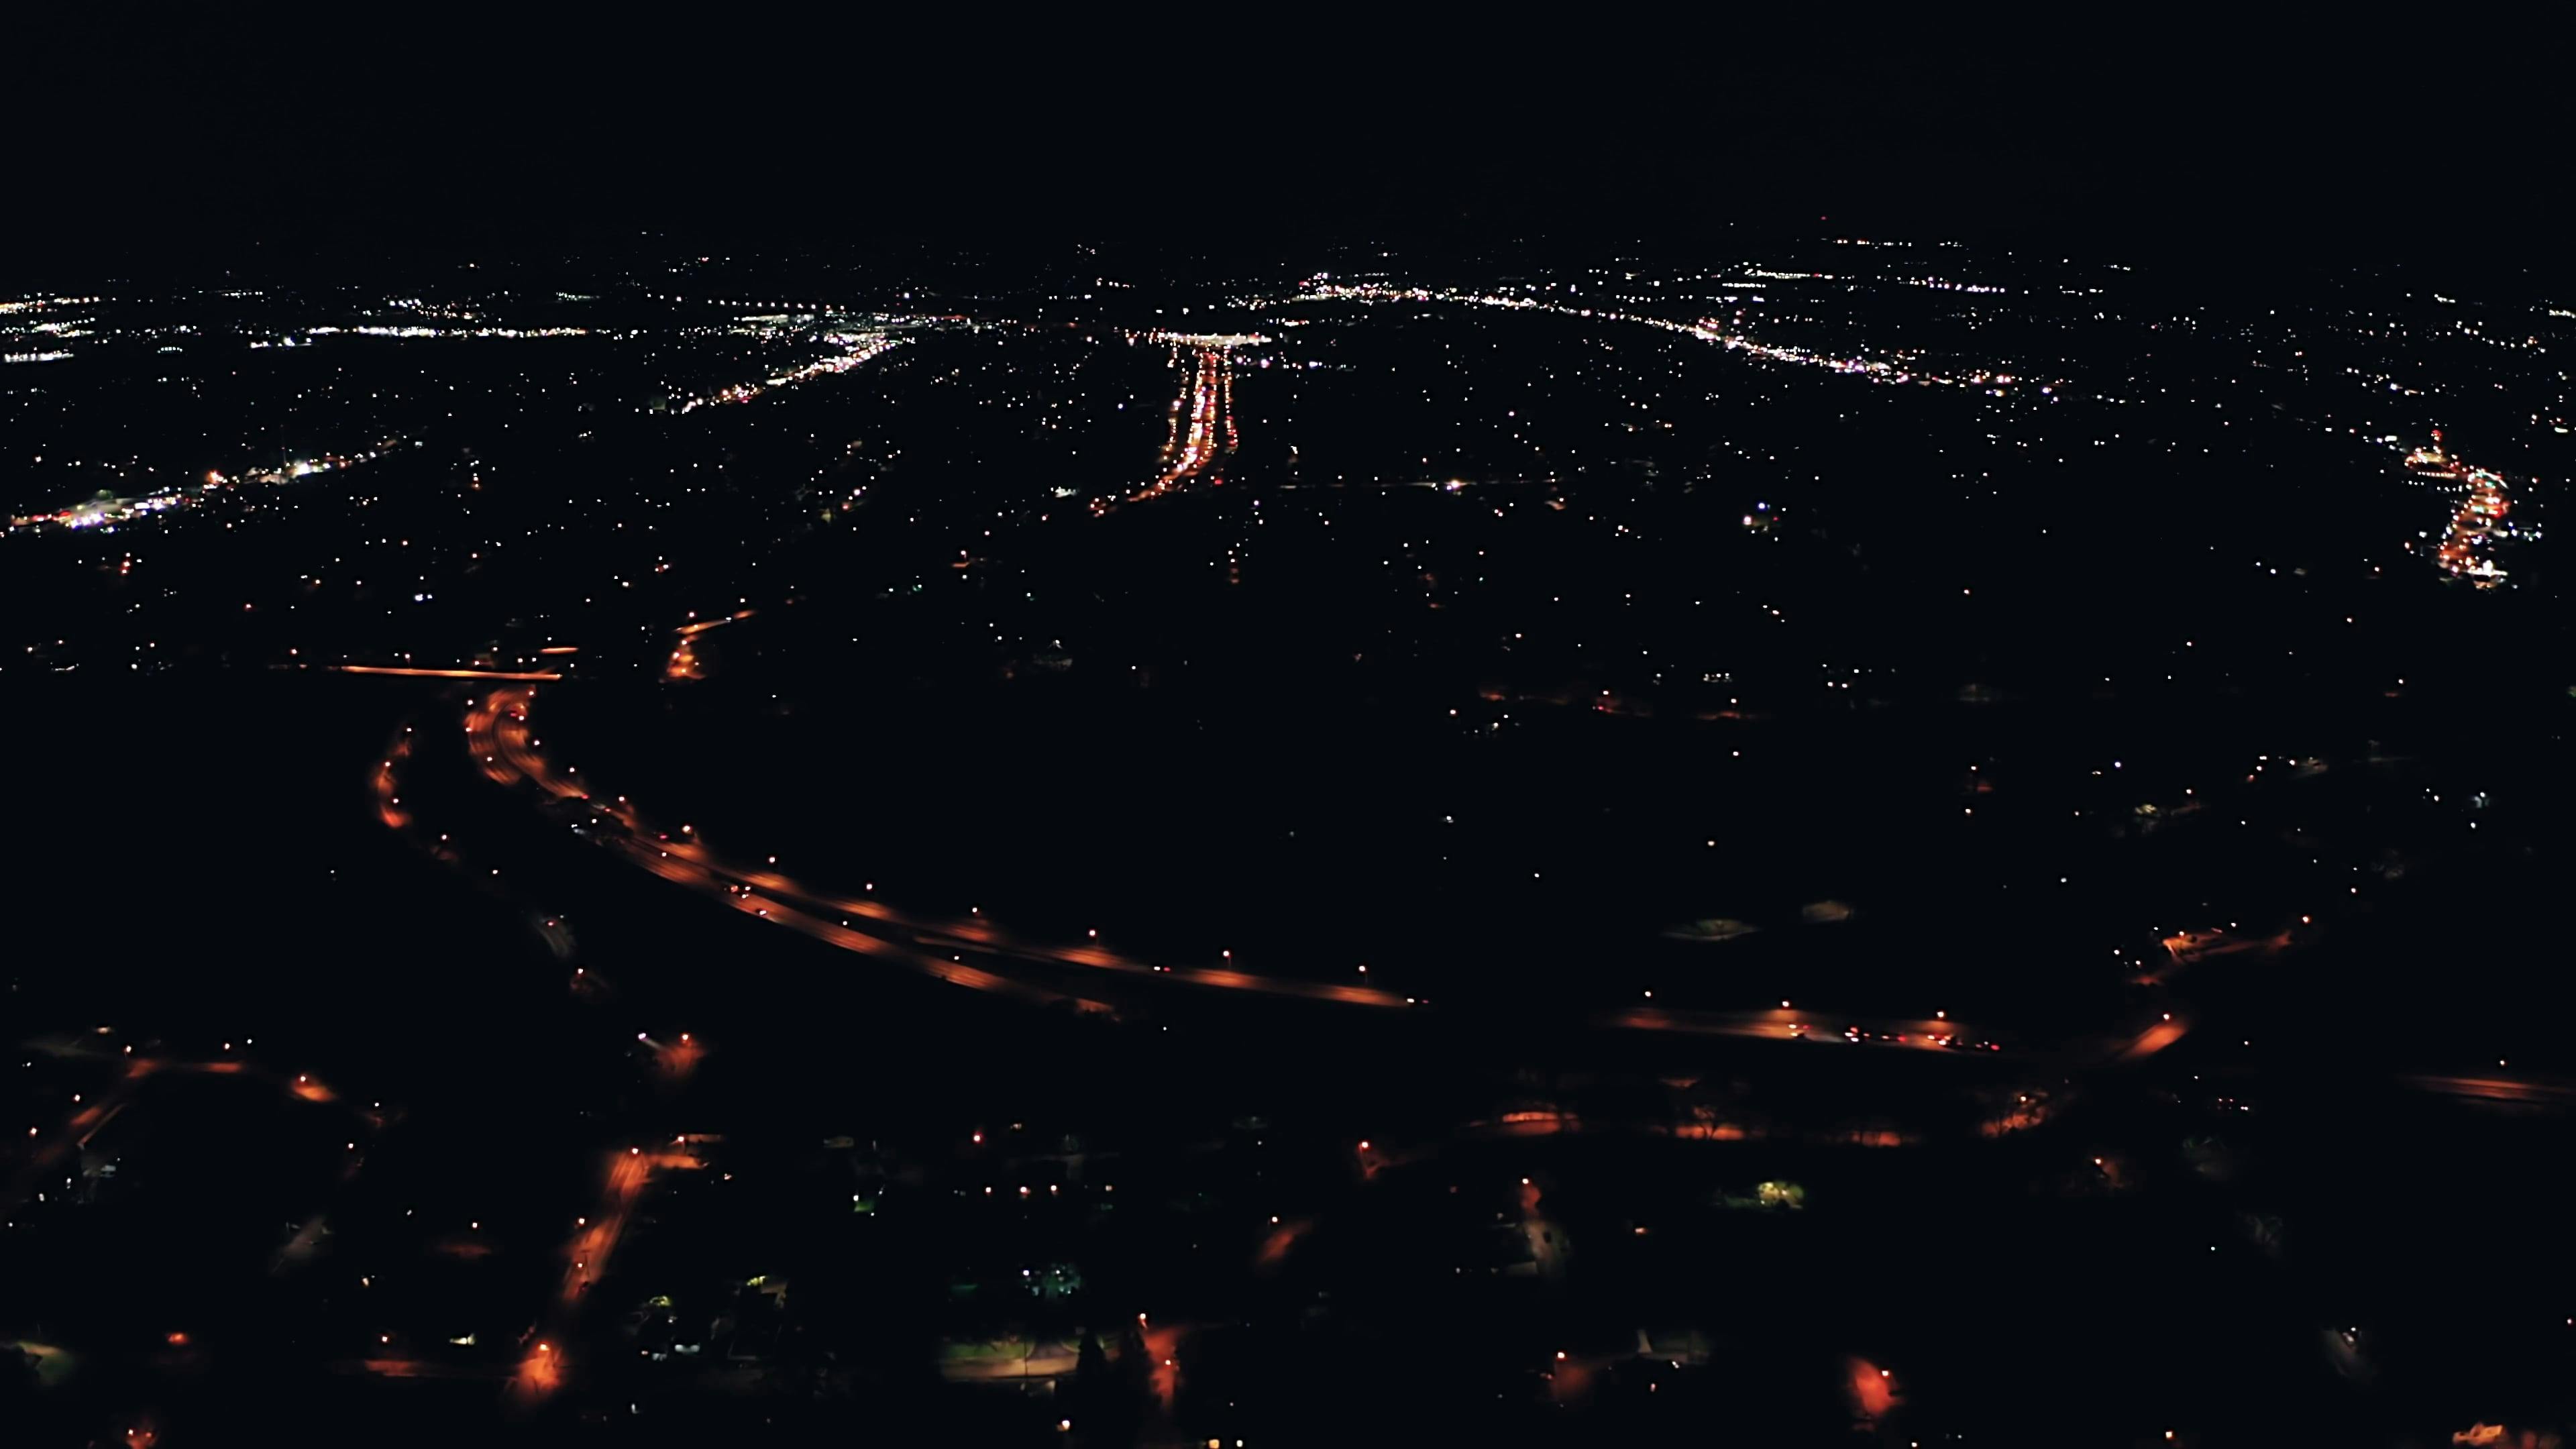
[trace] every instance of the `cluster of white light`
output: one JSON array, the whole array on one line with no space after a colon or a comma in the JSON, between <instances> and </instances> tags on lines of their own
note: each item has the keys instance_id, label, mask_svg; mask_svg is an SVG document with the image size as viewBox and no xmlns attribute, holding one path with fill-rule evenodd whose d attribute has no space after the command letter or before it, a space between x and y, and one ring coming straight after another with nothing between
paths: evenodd
<instances>
[{"instance_id":1,"label":"cluster of white light","mask_svg":"<svg viewBox=\"0 0 2576 1449\"><path fill-rule=\"evenodd\" d=\"M1262 334L1202 334L1155 330L1135 335L1148 342L1188 347L1224 349L1262 344L1270 340Z\"/></svg>"},{"instance_id":2,"label":"cluster of white light","mask_svg":"<svg viewBox=\"0 0 2576 1449\"><path fill-rule=\"evenodd\" d=\"M1571 307L1522 297L1417 288L1311 283L1291 301L1425 302L1462 304L1541 311L1588 320L1603 320L1651 327L1684 335L1777 362L1816 367L1885 384L1920 384L1979 388L1998 394L2023 380L1986 369L1958 375L1925 372L1905 364L1880 359L1828 356L1797 347L1768 344L1723 329L1714 318L1690 323L1605 309ZM1760 273L1774 278L1788 274ZM2053 394L2052 386L2040 390Z\"/></svg>"},{"instance_id":3,"label":"cluster of white light","mask_svg":"<svg viewBox=\"0 0 2576 1449\"><path fill-rule=\"evenodd\" d=\"M1898 278L1904 284L1932 289L1977 294L2005 294L2014 290L2003 286L1960 283L1928 278Z\"/></svg>"},{"instance_id":4,"label":"cluster of white light","mask_svg":"<svg viewBox=\"0 0 2576 1449\"><path fill-rule=\"evenodd\" d=\"M732 385L709 395L690 398L680 403L674 411L685 414L710 405L749 402L772 390L793 385L818 377L851 371L900 344L904 339L876 333L833 333L824 339L844 352L759 381Z\"/></svg>"},{"instance_id":5,"label":"cluster of white light","mask_svg":"<svg viewBox=\"0 0 2576 1449\"><path fill-rule=\"evenodd\" d=\"M51 522L65 528L78 529L125 521L174 507L190 501L187 495L171 492L129 499L120 498L96 500L34 522Z\"/></svg>"},{"instance_id":6,"label":"cluster of white light","mask_svg":"<svg viewBox=\"0 0 2576 1449\"><path fill-rule=\"evenodd\" d=\"M73 353L63 350L52 350L41 352L0 354L0 363L14 364L21 363L39 363L69 359Z\"/></svg>"},{"instance_id":7,"label":"cluster of white light","mask_svg":"<svg viewBox=\"0 0 2576 1449\"><path fill-rule=\"evenodd\" d=\"M355 335L402 338L540 338L590 335L590 329L575 327L554 327L527 329L503 327L447 328L420 326L360 325L350 327L318 326L305 329L308 336Z\"/></svg>"},{"instance_id":8,"label":"cluster of white light","mask_svg":"<svg viewBox=\"0 0 2576 1449\"><path fill-rule=\"evenodd\" d=\"M97 297L51 297L47 298L32 298L0 302L0 315L39 310L47 307L95 305L102 300Z\"/></svg>"},{"instance_id":9,"label":"cluster of white light","mask_svg":"<svg viewBox=\"0 0 2576 1449\"><path fill-rule=\"evenodd\" d=\"M1719 333L1714 322L1707 322L1695 334L1733 350L1742 351L1772 361L1815 367L1892 385L1913 384L1978 388L1998 394L2022 381L2013 375L1981 370L1956 376L1920 371L1900 363L1860 357L1836 357L1815 353L1803 348L1762 343L1738 334ZM2053 393L2053 387L2042 387L2042 393Z\"/></svg>"},{"instance_id":10,"label":"cluster of white light","mask_svg":"<svg viewBox=\"0 0 2576 1449\"><path fill-rule=\"evenodd\" d=\"M1451 289L1398 288L1385 286L1311 283L1290 302L1345 301L1368 303L1447 303L1544 312L1586 320L1602 320L1643 325L1719 341L1700 324L1679 323L1665 319L1604 309L1576 307L1519 296L1468 292Z\"/></svg>"},{"instance_id":11,"label":"cluster of white light","mask_svg":"<svg viewBox=\"0 0 2576 1449\"><path fill-rule=\"evenodd\" d=\"M259 470L232 479L211 470L202 483L185 488L165 488L141 496L97 498L54 513L9 519L10 530L85 529L116 525L185 506L201 503L227 489L279 483L367 463L405 445L400 440L389 440L370 450L352 455L331 454L319 458L293 461L273 470Z\"/></svg>"}]
</instances>

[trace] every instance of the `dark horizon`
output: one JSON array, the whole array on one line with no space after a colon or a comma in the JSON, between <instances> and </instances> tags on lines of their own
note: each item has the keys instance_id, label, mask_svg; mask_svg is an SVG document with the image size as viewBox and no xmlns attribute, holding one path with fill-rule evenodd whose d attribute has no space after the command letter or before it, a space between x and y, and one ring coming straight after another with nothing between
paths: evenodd
<instances>
[{"instance_id":1,"label":"dark horizon","mask_svg":"<svg viewBox=\"0 0 2576 1449\"><path fill-rule=\"evenodd\" d=\"M1578 245L1722 246L1732 232L1939 239L2223 267L2232 260L2466 264L2507 272L2564 254L2541 169L2555 129L2549 81L2570 59L2564 27L2295 44L2147 34L2144 20L2099 19L2091 34L1951 33L1913 45L1866 33L1848 49L1756 32L1597 25L1574 44L1488 33L1452 44L1427 26L1201 38L1207 73L1175 62L1150 30L1103 25L979 36L917 25L907 34L666 36L594 25L296 30L199 17L152 28L59 18L25 51L37 68L14 107L32 135L12 188L34 200L8 242L21 271L68 278L100 269L197 270L207 259L591 251L651 231L694 243L817 247L1150 245L1227 259L1357 240L1438 246L1531 235Z\"/></svg>"}]
</instances>

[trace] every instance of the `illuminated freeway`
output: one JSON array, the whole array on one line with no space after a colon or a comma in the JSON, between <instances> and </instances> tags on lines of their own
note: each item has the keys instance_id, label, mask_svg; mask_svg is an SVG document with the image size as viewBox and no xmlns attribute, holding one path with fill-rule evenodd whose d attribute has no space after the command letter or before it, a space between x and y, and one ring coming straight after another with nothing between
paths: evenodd
<instances>
[{"instance_id":1,"label":"illuminated freeway","mask_svg":"<svg viewBox=\"0 0 2576 1449\"><path fill-rule=\"evenodd\" d=\"M721 900L737 910L785 926L835 946L893 962L952 983L1046 1005L1069 1001L1086 1010L1108 1010L1107 1004L1045 989L934 953L911 941L889 938L907 924L877 903L841 902L806 892L775 872L751 872L733 868L687 838L667 839L649 829L633 807L595 805L611 828L594 833L603 844L647 871ZM526 724L534 690L500 690L467 713L468 744L487 777L504 785L524 778L557 800L588 800L588 793L556 771L539 752Z\"/></svg>"},{"instance_id":2,"label":"illuminated freeway","mask_svg":"<svg viewBox=\"0 0 2576 1449\"><path fill-rule=\"evenodd\" d=\"M1231 350L1225 345L1198 345L1189 383L1172 408L1170 433L1162 450L1158 477L1128 501L1139 502L1181 491L1202 477L1212 485L1224 481L1214 471L1236 450L1238 435L1231 407Z\"/></svg>"},{"instance_id":3,"label":"illuminated freeway","mask_svg":"<svg viewBox=\"0 0 2576 1449\"><path fill-rule=\"evenodd\" d=\"M2437 568L2451 577L2467 577L2480 589L2494 589L2506 579L2506 571L2494 560L2492 545L2497 536L2512 532L2506 522L2509 507L2505 479L2491 470L2469 466L2443 451L2441 430L2435 429L2433 444L2407 455L2406 467L2419 477L2463 486L2462 497L2432 555Z\"/></svg>"},{"instance_id":4,"label":"illuminated freeway","mask_svg":"<svg viewBox=\"0 0 2576 1449\"><path fill-rule=\"evenodd\" d=\"M1040 968L1047 981L1085 972L1376 1010L1419 1009L1429 1002L1367 985L1262 974L1232 968L1160 964L1089 943L1061 945L1018 938L979 914L960 919L907 912L876 899L814 887L767 866L731 862L702 843L691 826L660 830L626 799L599 801L574 777L548 761L529 725L536 689L513 684L475 701L464 720L469 747L487 780L506 785L525 780L554 800L587 804L597 825L586 836L640 869L815 940L948 982L1041 1005L1068 1005L1085 1012L1115 1012L1111 1003L1010 970L1011 963ZM1810 1041L1906 1050L1999 1053L2006 1050L1947 1019L1869 1020L1836 1013L1828 1025L1800 1010L1704 1011L1642 1004L1596 1013L1592 1024L1614 1030ZM2169 1021L2136 1038L2119 1037L2097 1055L2131 1061L2172 1042L2183 1028ZM388 823L403 818L391 759L377 775L379 806Z\"/></svg>"}]
</instances>

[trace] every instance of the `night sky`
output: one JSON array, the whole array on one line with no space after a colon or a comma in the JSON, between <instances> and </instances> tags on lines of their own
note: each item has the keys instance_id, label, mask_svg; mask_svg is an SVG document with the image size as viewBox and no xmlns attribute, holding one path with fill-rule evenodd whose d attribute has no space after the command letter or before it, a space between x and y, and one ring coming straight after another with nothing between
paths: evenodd
<instances>
[{"instance_id":1,"label":"night sky","mask_svg":"<svg viewBox=\"0 0 2576 1449\"><path fill-rule=\"evenodd\" d=\"M1736 226L2069 243L2097 252L2324 253L2343 259L2554 257L2569 29L2563 20L2461 34L2388 25L2259 38L2148 12L2069 12L2057 22L1885 33L1858 13L1790 33L1715 16L1588 9L1562 16L1492 9L1453 24L1283 10L1233 27L1170 15L1093 24L995 11L826 31L738 22L722 8L541 24L505 13L349 11L334 22L56 15L24 31L8 104L21 137L11 189L27 197L7 244L35 265L207 254L243 244L314 250L517 246L651 229L716 244L879 240L1158 242L1220 256L1329 239L1464 240L1515 234L1686 242Z\"/></svg>"},{"instance_id":2,"label":"night sky","mask_svg":"<svg viewBox=\"0 0 2576 1449\"><path fill-rule=\"evenodd\" d=\"M768 5L177 7L31 0L0 21L0 752L19 911L1 991L0 1448L721 1449L903 1443L1058 1449L1204 1445L2278 1446L2576 1445L2576 1246L2559 1171L2576 1141L2576 974L2563 969L2575 851L2576 246L2566 234L2572 11L2452 33L2443 6L2285 8L2310 31L2253 34L2234 10L1917 6L1911 31L1855 7L1532 7L844 6L824 29Z\"/></svg>"}]
</instances>

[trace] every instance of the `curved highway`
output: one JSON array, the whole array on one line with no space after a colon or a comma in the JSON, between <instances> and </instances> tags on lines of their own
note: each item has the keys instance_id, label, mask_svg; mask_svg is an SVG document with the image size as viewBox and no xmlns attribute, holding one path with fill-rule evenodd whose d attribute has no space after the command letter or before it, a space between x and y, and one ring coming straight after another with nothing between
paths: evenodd
<instances>
[{"instance_id":1,"label":"curved highway","mask_svg":"<svg viewBox=\"0 0 2576 1449\"><path fill-rule=\"evenodd\" d=\"M506 785L525 779L553 800L585 805L604 826L587 837L641 869L817 940L956 984L1044 1005L1068 1005L1085 1012L1115 1013L1111 1003L963 961L963 955L1164 980L1188 985L1382 1010L1420 1008L1428 1003L1379 988L1219 968L1158 964L1092 944L1058 945L1019 939L982 917L934 917L905 912L878 900L814 888L772 868L735 864L701 843L685 825L676 833L656 829L625 798L603 803L545 757L529 725L536 689L513 683L473 703L464 719L469 748L488 779ZM1921 1051L2004 1051L1947 1018L1868 1021L1837 1014L1827 1026L1785 1006L1753 1011L1704 1011L1641 1005L1598 1012L1592 1024L1610 1029L1842 1043ZM377 783L389 819L398 809L390 762ZM2147 1034L2159 1048L2181 1032L2178 1024L2162 1023ZM2113 1051L2135 1047L2124 1037Z\"/></svg>"}]
</instances>

